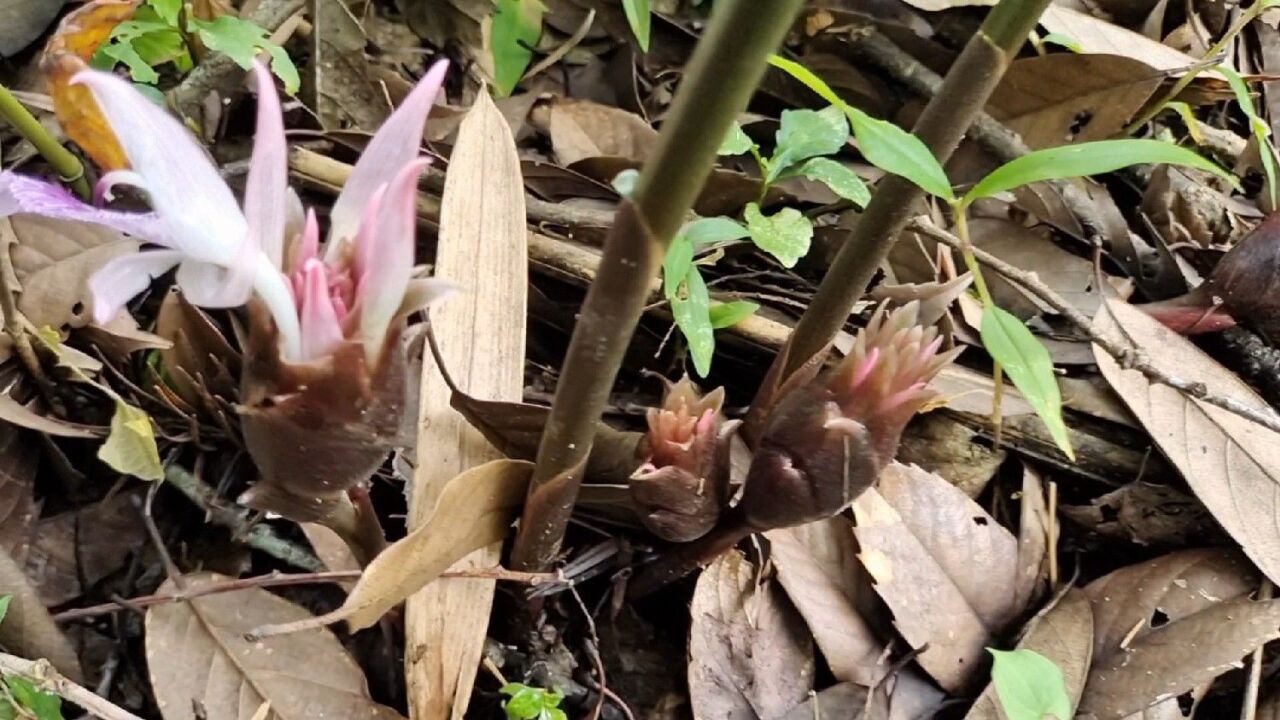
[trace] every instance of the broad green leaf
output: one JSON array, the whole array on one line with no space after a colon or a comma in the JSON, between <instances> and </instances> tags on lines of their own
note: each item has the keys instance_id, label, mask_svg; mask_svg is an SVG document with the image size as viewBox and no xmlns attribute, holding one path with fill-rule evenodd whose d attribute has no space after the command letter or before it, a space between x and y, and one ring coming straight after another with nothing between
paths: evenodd
<instances>
[{"instance_id":1,"label":"broad green leaf","mask_svg":"<svg viewBox=\"0 0 1280 720\"><path fill-rule=\"evenodd\" d=\"M675 237L666 252L663 265L663 273L664 295L669 300L675 298L680 285L684 280L693 262L694 248L686 234L682 232Z\"/></svg>"},{"instance_id":2,"label":"broad green leaf","mask_svg":"<svg viewBox=\"0 0 1280 720\"><path fill-rule=\"evenodd\" d=\"M750 152L756 145L743 129L740 124L735 121L717 151L718 155L726 156L739 155Z\"/></svg>"},{"instance_id":3,"label":"broad green leaf","mask_svg":"<svg viewBox=\"0 0 1280 720\"><path fill-rule=\"evenodd\" d=\"M808 252L813 234L812 224L804 215L794 208L785 208L771 216L765 216L757 203L751 203L745 208L744 215L748 231L752 240L757 246L777 259L784 267L791 268Z\"/></svg>"},{"instance_id":4,"label":"broad green leaf","mask_svg":"<svg viewBox=\"0 0 1280 720\"><path fill-rule=\"evenodd\" d=\"M11 595L0 596L0 623L2 623L7 613L12 597Z\"/></svg>"},{"instance_id":5,"label":"broad green leaf","mask_svg":"<svg viewBox=\"0 0 1280 720\"><path fill-rule=\"evenodd\" d=\"M518 84L529 64L542 31L542 17L545 9L540 0L496 0L496 8L492 17L491 41L495 72L495 91L500 98L510 95Z\"/></svg>"},{"instance_id":6,"label":"broad green leaf","mask_svg":"<svg viewBox=\"0 0 1280 720\"><path fill-rule=\"evenodd\" d=\"M786 176L798 175L824 184L837 195L852 202L859 207L865 207L870 199L870 191L860 177L849 168L830 158L818 157L809 160L793 168Z\"/></svg>"},{"instance_id":7,"label":"broad green leaf","mask_svg":"<svg viewBox=\"0 0 1280 720\"><path fill-rule=\"evenodd\" d=\"M25 678L17 676L7 676L4 680L10 694L19 707L27 712L19 716L26 718L33 717L37 720L64 720L61 711L61 699L58 695L45 692L39 689L30 681Z\"/></svg>"},{"instance_id":8,"label":"broad green leaf","mask_svg":"<svg viewBox=\"0 0 1280 720\"><path fill-rule=\"evenodd\" d=\"M775 55L770 58L770 63L788 73L828 102L842 109L848 117L861 152L868 161L887 172L900 176L932 194L948 200L955 198L943 167L919 138L890 123L873 118L845 102L820 78L800 64Z\"/></svg>"},{"instance_id":9,"label":"broad green leaf","mask_svg":"<svg viewBox=\"0 0 1280 720\"><path fill-rule=\"evenodd\" d=\"M642 50L646 52L649 50L651 21L651 12L649 0L622 0L623 8L629 24L634 35Z\"/></svg>"},{"instance_id":10,"label":"broad green leaf","mask_svg":"<svg viewBox=\"0 0 1280 720\"><path fill-rule=\"evenodd\" d=\"M1049 659L1032 650L1022 649L1009 652L989 649L994 658L992 677L1001 706L1008 720L1072 720L1073 710L1066 689L1064 676L1060 668Z\"/></svg>"},{"instance_id":11,"label":"broad green leaf","mask_svg":"<svg viewBox=\"0 0 1280 720\"><path fill-rule=\"evenodd\" d=\"M288 93L293 94L299 90L299 80L297 70L287 53L278 45L270 41L268 31L253 23L231 15L222 15L211 21L193 19L189 23L209 49L225 54L243 68L249 69L260 51L266 51L272 59L272 70L283 82Z\"/></svg>"},{"instance_id":12,"label":"broad green leaf","mask_svg":"<svg viewBox=\"0 0 1280 720\"><path fill-rule=\"evenodd\" d=\"M782 111L780 127L776 134L776 148L770 162L766 182L773 182L783 170L810 158L837 153L843 148L849 137L849 122L839 107L833 105L821 111L803 109Z\"/></svg>"},{"instance_id":13,"label":"broad green leaf","mask_svg":"<svg viewBox=\"0 0 1280 720\"><path fill-rule=\"evenodd\" d=\"M634 192L639 178L639 171L635 169L627 169L618 173L612 180L611 185L621 196L630 198Z\"/></svg>"},{"instance_id":14,"label":"broad green leaf","mask_svg":"<svg viewBox=\"0 0 1280 720\"><path fill-rule=\"evenodd\" d=\"M100 448L98 454L99 459L118 472L145 480L160 480L164 475L150 419L144 411L121 401L117 400L108 438Z\"/></svg>"},{"instance_id":15,"label":"broad green leaf","mask_svg":"<svg viewBox=\"0 0 1280 720\"><path fill-rule=\"evenodd\" d=\"M710 302L709 295L705 282L695 266L690 266L683 285L684 292L671 300L672 312L676 324L684 335L693 361L696 374L705 378L709 372L714 352L714 336L710 318Z\"/></svg>"},{"instance_id":16,"label":"broad green leaf","mask_svg":"<svg viewBox=\"0 0 1280 720\"><path fill-rule=\"evenodd\" d=\"M734 326L756 312L760 308L759 304L748 301L739 300L726 303L718 303L710 307L709 317L713 329L722 329Z\"/></svg>"},{"instance_id":17,"label":"broad green leaf","mask_svg":"<svg viewBox=\"0 0 1280 720\"><path fill-rule=\"evenodd\" d=\"M738 240L748 237L749 233L748 229L738 222L723 216L714 216L696 220L684 226L680 234L685 235L695 248L717 243Z\"/></svg>"},{"instance_id":18,"label":"broad green leaf","mask_svg":"<svg viewBox=\"0 0 1280 720\"><path fill-rule=\"evenodd\" d=\"M183 3L183 0L149 0L149 4L155 11L160 18L167 24L175 28L179 27L179 18Z\"/></svg>"},{"instance_id":19,"label":"broad green leaf","mask_svg":"<svg viewBox=\"0 0 1280 720\"><path fill-rule=\"evenodd\" d=\"M999 167L981 180L964 196L962 202L967 203L1032 183L1048 180L1088 176L1109 172L1136 164L1173 164L1193 167L1211 172L1235 184L1235 179L1219 166L1190 150L1163 141L1146 139L1129 139L1090 142L1038 150L1017 158Z\"/></svg>"},{"instance_id":20,"label":"broad green leaf","mask_svg":"<svg viewBox=\"0 0 1280 720\"><path fill-rule=\"evenodd\" d=\"M994 360L1002 365L1006 374L1033 407L1048 429L1055 442L1068 458L1075 459L1062 415L1062 404L1060 392L1053 370L1053 365L1048 351L1019 319L997 306L984 307L981 324L981 338L984 346Z\"/></svg>"},{"instance_id":21,"label":"broad green leaf","mask_svg":"<svg viewBox=\"0 0 1280 720\"><path fill-rule=\"evenodd\" d=\"M137 52L129 42L114 42L102 46L94 56L94 66L103 69L111 69L118 63L126 65L132 79L140 83L153 84L159 81L159 74Z\"/></svg>"},{"instance_id":22,"label":"broad green leaf","mask_svg":"<svg viewBox=\"0 0 1280 720\"><path fill-rule=\"evenodd\" d=\"M1083 53L1084 49L1076 39L1063 33L1055 32L1050 32L1041 38L1041 42L1045 44L1053 44L1067 49L1075 53Z\"/></svg>"},{"instance_id":23,"label":"broad green leaf","mask_svg":"<svg viewBox=\"0 0 1280 720\"><path fill-rule=\"evenodd\" d=\"M542 704L541 691L536 688L525 686L512 689L511 698L504 703L504 710L510 720L532 720L537 719L542 710ZM503 687L505 691L512 686Z\"/></svg>"},{"instance_id":24,"label":"broad green leaf","mask_svg":"<svg viewBox=\"0 0 1280 720\"><path fill-rule=\"evenodd\" d=\"M188 55L187 46L180 33L175 28L166 28L161 31L142 34L132 38L128 42L141 58L153 67L169 62L177 62Z\"/></svg>"}]
</instances>

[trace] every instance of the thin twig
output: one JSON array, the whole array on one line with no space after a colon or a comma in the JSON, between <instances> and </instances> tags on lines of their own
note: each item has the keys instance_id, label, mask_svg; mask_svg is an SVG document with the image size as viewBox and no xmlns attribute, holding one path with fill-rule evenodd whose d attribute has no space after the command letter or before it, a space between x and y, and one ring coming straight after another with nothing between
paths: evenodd
<instances>
[{"instance_id":1,"label":"thin twig","mask_svg":"<svg viewBox=\"0 0 1280 720\"><path fill-rule=\"evenodd\" d=\"M1203 383L1189 381L1168 374L1150 363L1141 349L1123 344L1097 331L1092 321L1039 279L1035 274L1018 268L979 248L973 246L972 253L978 261L1036 296L1082 331L1092 343L1114 358L1122 367L1138 371L1151 382L1168 386L1192 398L1235 414L1280 434L1280 417L1232 398L1210 393ZM959 238L933 224L928 218L918 217L908 224L912 230L960 251L963 246Z\"/></svg>"},{"instance_id":2,"label":"thin twig","mask_svg":"<svg viewBox=\"0 0 1280 720\"><path fill-rule=\"evenodd\" d=\"M7 653L0 653L0 675L11 676L20 676L29 680L42 690L60 696L65 700L81 707L102 720L143 720L140 717L110 702L68 679L59 673L45 660L30 661Z\"/></svg>"},{"instance_id":3,"label":"thin twig","mask_svg":"<svg viewBox=\"0 0 1280 720\"><path fill-rule=\"evenodd\" d=\"M1265 643L1256 648L1250 656L1249 665L1249 672L1245 689L1240 718L1244 720L1256 720L1261 683L1261 678L1264 662ZM1274 586L1269 579L1264 577L1259 588L1258 595L1258 601L1270 600L1274 593Z\"/></svg>"}]
</instances>

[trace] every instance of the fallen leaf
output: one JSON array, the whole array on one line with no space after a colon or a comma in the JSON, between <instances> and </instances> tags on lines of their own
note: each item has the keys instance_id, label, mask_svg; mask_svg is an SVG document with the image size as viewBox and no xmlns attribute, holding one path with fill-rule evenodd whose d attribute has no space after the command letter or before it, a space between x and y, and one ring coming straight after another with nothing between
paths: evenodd
<instances>
[{"instance_id":1,"label":"fallen leaf","mask_svg":"<svg viewBox=\"0 0 1280 720\"><path fill-rule=\"evenodd\" d=\"M156 333L172 343L171 347L160 352L159 356L163 380L185 401L194 408L206 407L208 396L220 397L230 401L235 401L241 358L240 353L233 348L222 332L203 310L191 304L176 286L171 288L162 301L156 319Z\"/></svg>"},{"instance_id":2,"label":"fallen leaf","mask_svg":"<svg viewBox=\"0 0 1280 720\"><path fill-rule=\"evenodd\" d=\"M842 682L816 693L777 720L813 720L817 717L821 720L858 720L864 716L863 710L867 704L867 689L855 683L849 682Z\"/></svg>"},{"instance_id":3,"label":"fallen leaf","mask_svg":"<svg viewBox=\"0 0 1280 720\"><path fill-rule=\"evenodd\" d=\"M1074 708L1078 702L1087 678L1093 650L1094 625L1089 597L1081 590L1072 588L1054 605L1031 620L1024 636L1016 648L1035 651L1051 661L1063 672L1067 694ZM996 697L994 685L989 683L965 716L965 720L1007 720Z\"/></svg>"},{"instance_id":4,"label":"fallen leaf","mask_svg":"<svg viewBox=\"0 0 1280 720\"><path fill-rule=\"evenodd\" d=\"M802 619L790 605L778 584L770 580L758 581L755 567L737 550L729 550L708 566L698 578L690 608L691 618L688 679L694 717L700 720L774 718L782 716L803 702L811 689L815 670L811 642Z\"/></svg>"},{"instance_id":5,"label":"fallen leaf","mask_svg":"<svg viewBox=\"0 0 1280 720\"><path fill-rule=\"evenodd\" d=\"M860 559L875 582L875 590L894 613L896 627L913 648L925 648L915 659L944 689L955 693L964 688L985 663L985 647L1022 609L1016 606L1018 541L978 505L944 479L918 468L894 463L882 472L877 488L869 490L853 502Z\"/></svg>"},{"instance_id":6,"label":"fallen leaf","mask_svg":"<svg viewBox=\"0 0 1280 720\"><path fill-rule=\"evenodd\" d=\"M1082 717L1103 720L1123 717L1179 695L1240 665L1241 659L1257 647L1280 636L1280 600L1254 601L1249 596L1260 581L1247 561L1231 549L1183 551L1115 571L1084 588L1093 605L1095 625L1094 658L1078 711Z\"/></svg>"},{"instance_id":7,"label":"fallen leaf","mask_svg":"<svg viewBox=\"0 0 1280 720\"><path fill-rule=\"evenodd\" d=\"M141 506L137 503L139 492L113 494L97 503L42 519L38 522L25 563L25 570L45 606L57 606L79 597L95 583L123 567L130 555L146 542L146 531L141 519Z\"/></svg>"},{"instance_id":8,"label":"fallen leaf","mask_svg":"<svg viewBox=\"0 0 1280 720\"><path fill-rule=\"evenodd\" d=\"M980 440L981 431L938 413L927 413L913 420L904 432L896 459L905 464L916 465L945 478L971 498L978 498L1007 458L1008 452L1003 448L990 448ZM989 414L992 405L988 394L984 411Z\"/></svg>"},{"instance_id":9,"label":"fallen leaf","mask_svg":"<svg viewBox=\"0 0 1280 720\"><path fill-rule=\"evenodd\" d=\"M1048 584L1048 528L1050 524L1050 512L1046 503L1041 476L1028 465L1024 468L1020 502L1017 567L1014 607L1026 608L1039 597Z\"/></svg>"},{"instance_id":10,"label":"fallen leaf","mask_svg":"<svg viewBox=\"0 0 1280 720\"><path fill-rule=\"evenodd\" d=\"M249 720L264 702L271 703L270 717L282 720L313 720L317 718L372 718L376 720L398 720L400 714L371 700L363 672L329 630L318 628L260 642L250 642L243 636L258 624L292 622L311 616L304 609L260 588L248 588L230 592L210 594L185 601L155 605L147 611L145 625L147 663L155 699L165 720ZM185 575L183 585L192 588L230 580L210 572ZM159 592L176 592L180 587L166 580Z\"/></svg>"},{"instance_id":11,"label":"fallen leaf","mask_svg":"<svg viewBox=\"0 0 1280 720\"><path fill-rule=\"evenodd\" d=\"M102 437L107 433L105 428L81 425L64 421L55 417L42 415L15 400L7 394L0 393L0 420L19 427L54 436L88 439Z\"/></svg>"},{"instance_id":12,"label":"fallen leaf","mask_svg":"<svg viewBox=\"0 0 1280 720\"><path fill-rule=\"evenodd\" d=\"M642 162L657 143L658 133L640 116L624 110L583 100L559 99L550 106L548 130L557 161L562 165L567 166L585 159L600 157L615 157Z\"/></svg>"},{"instance_id":13,"label":"fallen leaf","mask_svg":"<svg viewBox=\"0 0 1280 720\"><path fill-rule=\"evenodd\" d=\"M48 612L22 570L4 549L0 547L0 596L10 596L4 622L0 622L0 646L7 651L28 659L45 658L60 672L76 682L81 681L83 674L75 651Z\"/></svg>"},{"instance_id":14,"label":"fallen leaf","mask_svg":"<svg viewBox=\"0 0 1280 720\"><path fill-rule=\"evenodd\" d=\"M154 433L149 415L140 409L117 399L109 435L98 451L98 458L118 472L145 480L161 480L164 476L164 469L160 461Z\"/></svg>"},{"instance_id":15,"label":"fallen leaf","mask_svg":"<svg viewBox=\"0 0 1280 720\"><path fill-rule=\"evenodd\" d=\"M414 475L409 527L415 531L434 522L432 510L455 475L503 456L451 406L450 391L441 373L448 370L459 389L496 402L522 400L529 278L524 192L519 159L510 125L486 93L480 94L460 126L443 192L434 276L457 283L467 290L431 311L431 325L447 368L436 368L433 358L424 359L418 416L417 469ZM490 619L495 581L450 577L430 585L408 599L406 623L410 708L414 717L459 718L468 706ZM458 564L458 569L497 566L501 561L501 538L507 522L495 519L492 539ZM483 511L463 505L452 511L465 517Z\"/></svg>"},{"instance_id":16,"label":"fallen leaf","mask_svg":"<svg viewBox=\"0 0 1280 720\"><path fill-rule=\"evenodd\" d=\"M1226 538L1204 506L1193 497L1171 487L1142 481L1135 481L1091 500L1088 505L1061 505L1058 510L1066 518L1102 536L1146 546L1188 546Z\"/></svg>"},{"instance_id":17,"label":"fallen leaf","mask_svg":"<svg viewBox=\"0 0 1280 720\"><path fill-rule=\"evenodd\" d=\"M0 44L0 56L7 58L16 54L36 40L55 19L62 5L61 0L0 0Z\"/></svg>"},{"instance_id":18,"label":"fallen leaf","mask_svg":"<svg viewBox=\"0 0 1280 720\"><path fill-rule=\"evenodd\" d=\"M371 131L377 129L390 113L391 109L381 84L371 80L371 69L365 50L368 40L358 18L343 0L317 0L313 11L314 29L311 34L313 59L310 65L313 75L311 86L314 93L314 107L321 126L326 129L340 129L349 125Z\"/></svg>"},{"instance_id":19,"label":"fallen leaf","mask_svg":"<svg viewBox=\"0 0 1280 720\"><path fill-rule=\"evenodd\" d=\"M1124 56L1144 63L1158 71L1185 71L1198 62L1196 58L1130 30L1065 6L1055 4L1047 8L1038 23L1049 31L1070 37L1080 45L1080 52L1086 54L1107 54ZM1217 75L1210 70L1204 74Z\"/></svg>"},{"instance_id":20,"label":"fallen leaf","mask_svg":"<svg viewBox=\"0 0 1280 720\"><path fill-rule=\"evenodd\" d=\"M34 495L34 482L40 459L39 447L32 437L18 427L0 423L0 552L6 552L16 562L20 564L24 562L32 535L32 529L39 515L39 507Z\"/></svg>"},{"instance_id":21,"label":"fallen leaf","mask_svg":"<svg viewBox=\"0 0 1280 720\"><path fill-rule=\"evenodd\" d=\"M1276 488L1280 478L1280 435L1245 418L1186 396L1168 386L1150 383L1139 371L1122 369L1110 355L1095 346L1094 351L1102 374L1131 409L1163 453L1182 474L1190 488L1218 522L1270 579L1280 578L1280 537L1276 519L1280 514L1280 495ZM1141 349L1155 368L1185 381L1203 384L1209 393L1231 398L1258 409L1268 405L1235 375L1203 353L1187 339L1171 331L1136 308L1118 300L1107 299L1095 319L1095 329L1113 340Z\"/></svg>"}]
</instances>

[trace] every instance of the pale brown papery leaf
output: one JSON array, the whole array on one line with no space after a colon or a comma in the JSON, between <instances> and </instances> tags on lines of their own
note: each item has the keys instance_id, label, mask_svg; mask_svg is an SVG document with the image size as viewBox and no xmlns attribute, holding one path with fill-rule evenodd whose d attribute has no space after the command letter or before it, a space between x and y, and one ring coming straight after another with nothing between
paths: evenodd
<instances>
[{"instance_id":1,"label":"pale brown papery leaf","mask_svg":"<svg viewBox=\"0 0 1280 720\"><path fill-rule=\"evenodd\" d=\"M0 596L9 595L11 599L4 621L0 625L0 646L12 653L28 659L46 659L62 674L78 682L83 676L77 654L52 618L24 573L5 550L0 547Z\"/></svg>"}]
</instances>

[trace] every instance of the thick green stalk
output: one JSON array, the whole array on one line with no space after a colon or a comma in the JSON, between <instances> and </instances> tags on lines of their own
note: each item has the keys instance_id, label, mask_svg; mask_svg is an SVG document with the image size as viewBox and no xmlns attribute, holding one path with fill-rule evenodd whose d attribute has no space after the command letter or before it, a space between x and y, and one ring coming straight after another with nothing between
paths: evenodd
<instances>
[{"instance_id":1,"label":"thick green stalk","mask_svg":"<svg viewBox=\"0 0 1280 720\"><path fill-rule=\"evenodd\" d=\"M84 167L77 157L56 141L40 123L17 99L6 87L0 84L0 113L24 138L28 140L49 163L65 182L71 183L72 188L82 199L87 200L91 198L91 189L85 176Z\"/></svg>"},{"instance_id":2,"label":"thick green stalk","mask_svg":"<svg viewBox=\"0 0 1280 720\"><path fill-rule=\"evenodd\" d=\"M840 330L911 215L923 191L900 176L885 177L856 226L842 246L807 309L794 330L782 378L786 378L824 349ZM984 106L1005 71L1050 0L1000 0L952 66L941 87L925 109L913 130L941 162L945 163Z\"/></svg>"},{"instance_id":3,"label":"thick green stalk","mask_svg":"<svg viewBox=\"0 0 1280 720\"><path fill-rule=\"evenodd\" d=\"M718 0L708 26L691 59L655 149L643 170L632 201L622 203L605 246L597 277L588 292L567 353L548 423L540 444L536 466L512 556L513 568L538 571L548 567L556 556L577 495L596 426L642 310L652 280L660 266L668 243L680 226L714 166L717 149L735 118L745 107L763 75L769 55L775 52L802 6L802 0Z\"/></svg>"}]
</instances>

